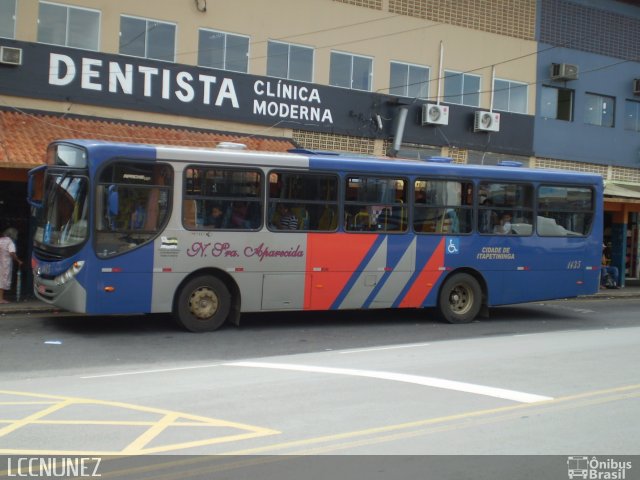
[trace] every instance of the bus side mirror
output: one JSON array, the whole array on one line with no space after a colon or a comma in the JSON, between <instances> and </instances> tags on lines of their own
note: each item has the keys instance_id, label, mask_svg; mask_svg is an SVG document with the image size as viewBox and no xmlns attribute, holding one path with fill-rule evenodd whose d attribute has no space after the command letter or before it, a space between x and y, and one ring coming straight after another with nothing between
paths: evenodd
<instances>
[{"instance_id":1,"label":"bus side mirror","mask_svg":"<svg viewBox=\"0 0 640 480\"><path fill-rule=\"evenodd\" d=\"M119 212L119 205L118 188L115 184L108 187L108 198L109 216L117 216Z\"/></svg>"},{"instance_id":2,"label":"bus side mirror","mask_svg":"<svg viewBox=\"0 0 640 480\"><path fill-rule=\"evenodd\" d=\"M42 165L33 169L28 172L27 201L32 207L39 209L43 207L44 187L44 179L47 165Z\"/></svg>"}]
</instances>

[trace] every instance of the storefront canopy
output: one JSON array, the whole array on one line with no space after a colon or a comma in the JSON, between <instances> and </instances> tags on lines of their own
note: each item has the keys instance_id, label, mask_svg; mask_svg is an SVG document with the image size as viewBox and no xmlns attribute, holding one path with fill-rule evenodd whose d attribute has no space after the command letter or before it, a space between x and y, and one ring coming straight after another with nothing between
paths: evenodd
<instances>
[{"instance_id":1,"label":"storefront canopy","mask_svg":"<svg viewBox=\"0 0 640 480\"><path fill-rule=\"evenodd\" d=\"M640 200L640 186L620 184L614 182L608 181L605 184L604 195L606 196L627 198L630 199L636 199Z\"/></svg>"}]
</instances>

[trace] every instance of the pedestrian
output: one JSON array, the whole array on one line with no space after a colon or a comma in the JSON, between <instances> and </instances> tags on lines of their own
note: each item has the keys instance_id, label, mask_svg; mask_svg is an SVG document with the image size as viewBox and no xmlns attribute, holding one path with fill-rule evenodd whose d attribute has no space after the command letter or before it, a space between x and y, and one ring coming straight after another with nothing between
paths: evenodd
<instances>
[{"instance_id":1,"label":"pedestrian","mask_svg":"<svg viewBox=\"0 0 640 480\"><path fill-rule=\"evenodd\" d=\"M12 276L12 268L14 260L18 264L18 268L22 267L23 262L17 257L16 252L15 242L17 239L18 233L15 228L7 228L0 236L0 304L10 303L4 298L4 292L9 290L11 286Z\"/></svg>"},{"instance_id":2,"label":"pedestrian","mask_svg":"<svg viewBox=\"0 0 640 480\"><path fill-rule=\"evenodd\" d=\"M615 266L611 265L611 260L608 254L608 250L607 246L603 243L602 263L600 288L620 288L619 277L619 269Z\"/></svg>"}]
</instances>

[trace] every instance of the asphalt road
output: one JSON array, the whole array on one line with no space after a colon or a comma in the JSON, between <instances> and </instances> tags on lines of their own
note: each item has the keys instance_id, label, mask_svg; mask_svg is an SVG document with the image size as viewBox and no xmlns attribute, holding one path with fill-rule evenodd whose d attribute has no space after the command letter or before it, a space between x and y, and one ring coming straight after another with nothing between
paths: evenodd
<instances>
[{"instance_id":1,"label":"asphalt road","mask_svg":"<svg viewBox=\"0 0 640 480\"><path fill-rule=\"evenodd\" d=\"M466 325L448 325L431 320L429 312L409 311L267 314L246 316L241 326L205 334L185 333L166 316L114 317L7 315L0 320L0 455L74 454L79 455L143 454L342 455L639 455L640 371L640 299L553 301L492 309L490 319Z\"/></svg>"}]
</instances>

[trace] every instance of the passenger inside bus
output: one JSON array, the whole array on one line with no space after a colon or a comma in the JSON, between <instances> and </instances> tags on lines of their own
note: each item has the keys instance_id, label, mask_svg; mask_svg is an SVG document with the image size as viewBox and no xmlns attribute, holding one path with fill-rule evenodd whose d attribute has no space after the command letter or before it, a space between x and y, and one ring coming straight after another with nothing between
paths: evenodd
<instances>
[{"instance_id":1,"label":"passenger inside bus","mask_svg":"<svg viewBox=\"0 0 640 480\"><path fill-rule=\"evenodd\" d=\"M498 224L494 226L493 233L502 234L510 234L512 229L511 220L512 217L510 213L506 212L502 214L502 215Z\"/></svg>"},{"instance_id":2,"label":"passenger inside bus","mask_svg":"<svg viewBox=\"0 0 640 480\"><path fill-rule=\"evenodd\" d=\"M210 209L205 225L211 227L216 228L220 228L224 226L224 213L222 205L218 204L219 203L214 203L210 208Z\"/></svg>"},{"instance_id":3,"label":"passenger inside bus","mask_svg":"<svg viewBox=\"0 0 640 480\"><path fill-rule=\"evenodd\" d=\"M478 215L479 223L478 228L481 233L489 233L494 232L495 228L498 223L498 218L496 212L491 209L493 205L492 200L487 198L482 201L481 205L483 208L479 212L479 217Z\"/></svg>"},{"instance_id":4,"label":"passenger inside bus","mask_svg":"<svg viewBox=\"0 0 640 480\"><path fill-rule=\"evenodd\" d=\"M277 229L284 230L294 230L299 228L299 220L297 216L292 211L290 206L284 203L279 203L275 214L272 219L272 223Z\"/></svg>"},{"instance_id":5,"label":"passenger inside bus","mask_svg":"<svg viewBox=\"0 0 640 480\"><path fill-rule=\"evenodd\" d=\"M130 225L131 229L143 229L145 224L146 216L146 211L143 199L137 199L134 210L131 214L131 218Z\"/></svg>"},{"instance_id":6,"label":"passenger inside bus","mask_svg":"<svg viewBox=\"0 0 640 480\"><path fill-rule=\"evenodd\" d=\"M243 229L247 229L252 228L248 219L248 206L247 202L234 202L231 215L230 224L231 228Z\"/></svg>"}]
</instances>

